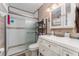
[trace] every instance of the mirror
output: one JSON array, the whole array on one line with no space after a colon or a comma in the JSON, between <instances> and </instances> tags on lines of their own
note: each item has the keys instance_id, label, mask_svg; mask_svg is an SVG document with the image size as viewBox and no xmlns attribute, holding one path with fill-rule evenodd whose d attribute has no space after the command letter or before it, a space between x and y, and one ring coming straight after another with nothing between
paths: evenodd
<instances>
[{"instance_id":1,"label":"mirror","mask_svg":"<svg viewBox=\"0 0 79 59\"><path fill-rule=\"evenodd\" d=\"M60 20L61 14L61 7L58 7L58 8L53 11L52 10L51 17L52 17L51 20L51 25L53 26L57 26L61 25L61 18Z\"/></svg>"},{"instance_id":2,"label":"mirror","mask_svg":"<svg viewBox=\"0 0 79 59\"><path fill-rule=\"evenodd\" d=\"M70 3L66 3L64 4L63 4L52 11L51 12L51 20L49 21L51 21L50 25L51 23L50 27L53 28L61 28L59 27L63 28L67 28L67 26L70 26L70 22L71 14L71 4Z\"/></svg>"}]
</instances>

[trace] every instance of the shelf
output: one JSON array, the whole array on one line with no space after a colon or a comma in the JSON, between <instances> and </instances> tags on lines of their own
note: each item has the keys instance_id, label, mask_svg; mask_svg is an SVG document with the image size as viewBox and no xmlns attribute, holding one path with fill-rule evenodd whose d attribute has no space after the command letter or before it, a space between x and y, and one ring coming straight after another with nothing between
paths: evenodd
<instances>
[{"instance_id":1,"label":"shelf","mask_svg":"<svg viewBox=\"0 0 79 59\"><path fill-rule=\"evenodd\" d=\"M46 23L44 23L44 20L43 20L39 22L38 23L38 33L39 35L43 35L44 33L47 34L47 20L46 18Z\"/></svg>"}]
</instances>

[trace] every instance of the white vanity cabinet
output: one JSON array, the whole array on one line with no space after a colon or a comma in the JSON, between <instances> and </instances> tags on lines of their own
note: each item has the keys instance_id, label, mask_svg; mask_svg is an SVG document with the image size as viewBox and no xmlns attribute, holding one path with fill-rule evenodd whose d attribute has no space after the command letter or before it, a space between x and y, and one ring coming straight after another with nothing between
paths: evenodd
<instances>
[{"instance_id":1,"label":"white vanity cabinet","mask_svg":"<svg viewBox=\"0 0 79 59\"><path fill-rule=\"evenodd\" d=\"M62 42L61 43L60 41L61 45L59 43L58 45L59 41L57 44L56 41L52 41L54 40L50 41L49 39L47 40L46 38L42 38L40 39L39 48L39 56L40 54L40 53L45 56L78 56L79 55L79 51L74 50L76 49L73 50L70 46L70 48L66 46L64 46Z\"/></svg>"}]
</instances>

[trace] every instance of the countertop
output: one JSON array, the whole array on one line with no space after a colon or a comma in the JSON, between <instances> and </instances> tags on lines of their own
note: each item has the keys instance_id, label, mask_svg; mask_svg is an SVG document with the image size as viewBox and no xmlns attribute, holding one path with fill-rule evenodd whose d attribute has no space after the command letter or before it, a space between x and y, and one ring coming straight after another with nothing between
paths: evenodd
<instances>
[{"instance_id":1,"label":"countertop","mask_svg":"<svg viewBox=\"0 0 79 59\"><path fill-rule=\"evenodd\" d=\"M75 39L67 37L60 37L52 35L42 35L38 37L49 41L57 44L63 47L73 50L77 52L79 52L79 40L77 39Z\"/></svg>"}]
</instances>

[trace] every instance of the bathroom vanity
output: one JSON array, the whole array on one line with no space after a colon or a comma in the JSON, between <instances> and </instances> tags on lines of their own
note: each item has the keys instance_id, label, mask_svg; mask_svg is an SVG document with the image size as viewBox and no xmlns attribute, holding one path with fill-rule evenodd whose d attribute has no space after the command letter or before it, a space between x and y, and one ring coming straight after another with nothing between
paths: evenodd
<instances>
[{"instance_id":1,"label":"bathroom vanity","mask_svg":"<svg viewBox=\"0 0 79 59\"><path fill-rule=\"evenodd\" d=\"M39 39L39 55L42 54L40 55L49 56L78 56L79 54L79 40L70 38L68 37L59 37L51 35L52 36L46 35L42 35L44 36L40 36Z\"/></svg>"}]
</instances>

